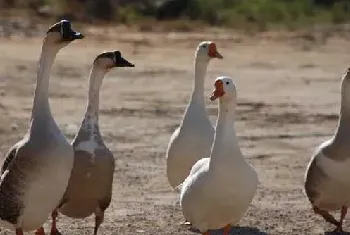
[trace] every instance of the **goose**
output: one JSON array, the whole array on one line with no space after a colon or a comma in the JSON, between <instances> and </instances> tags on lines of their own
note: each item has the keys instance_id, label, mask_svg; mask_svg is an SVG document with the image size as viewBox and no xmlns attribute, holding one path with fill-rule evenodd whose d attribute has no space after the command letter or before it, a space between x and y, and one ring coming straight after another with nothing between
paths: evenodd
<instances>
[{"instance_id":1,"label":"goose","mask_svg":"<svg viewBox=\"0 0 350 235\"><path fill-rule=\"evenodd\" d=\"M60 49L61 49L76 39L82 39L84 35L73 30L70 22L65 19L51 26L48 31L44 40L38 66L38 73L30 124L27 132L23 139L18 142L10 149L6 155L1 169L0 186L0 226L9 229L15 230L17 235L22 235L24 231L31 231L40 227L47 219L50 214L56 207L63 195L67 187L73 165L74 155L73 149L65 137L61 132L51 114L49 103L49 81L50 71L56 56ZM38 231L38 234L44 234L44 231Z\"/></svg>"},{"instance_id":2,"label":"goose","mask_svg":"<svg viewBox=\"0 0 350 235\"><path fill-rule=\"evenodd\" d=\"M322 216L324 220L336 226L335 232L341 232L344 219L347 213L347 209L350 204L350 176L349 172L350 164L350 146L349 144L350 134L350 68L349 67L341 79L341 103L339 119L336 131L332 138L319 145L314 152L309 163L305 174L304 183L305 192L312 206L314 213ZM340 210L340 221L337 220L328 212Z\"/></svg>"},{"instance_id":3,"label":"goose","mask_svg":"<svg viewBox=\"0 0 350 235\"><path fill-rule=\"evenodd\" d=\"M57 209L53 211L52 218L51 235L60 234L56 226L57 211L69 217L78 218L84 218L89 216L94 213L95 217L94 235L96 235L99 227L104 219L104 213L111 201L112 194L113 176L115 165L113 154L105 145L99 130L98 114L99 112L99 98L100 88L104 77L107 72L114 67L135 67L132 63L123 58L120 51L105 52L97 56L93 63L89 78L89 89L87 106L84 118L76 135L72 143L74 151L74 163L72 172L67 189Z\"/></svg>"},{"instance_id":4,"label":"goose","mask_svg":"<svg viewBox=\"0 0 350 235\"><path fill-rule=\"evenodd\" d=\"M215 135L211 151L209 158L203 158L196 162L192 168L190 173L183 183L178 186L180 190L180 204L185 218L188 221L203 234L209 235L208 230L224 228L224 235L227 235L232 223L236 224L244 215L256 192L258 183L258 177L256 171L245 159L238 144L234 126L234 112L236 104L236 86L230 77L222 76L215 79L215 89L210 98L212 101L219 99L218 117L216 125Z\"/></svg>"},{"instance_id":5,"label":"goose","mask_svg":"<svg viewBox=\"0 0 350 235\"><path fill-rule=\"evenodd\" d=\"M194 85L191 98L186 110L182 121L180 125L173 133L169 142L166 154L166 170L168 180L172 188L175 188L185 180L190 171L193 164L197 162L200 158L209 156L210 149L214 136L214 129L209 119L205 108L204 93L204 84L205 76L209 62L213 58L223 59L223 56L218 51L215 43L210 41L204 41L199 44L196 51L194 67L195 73Z\"/></svg>"}]
</instances>

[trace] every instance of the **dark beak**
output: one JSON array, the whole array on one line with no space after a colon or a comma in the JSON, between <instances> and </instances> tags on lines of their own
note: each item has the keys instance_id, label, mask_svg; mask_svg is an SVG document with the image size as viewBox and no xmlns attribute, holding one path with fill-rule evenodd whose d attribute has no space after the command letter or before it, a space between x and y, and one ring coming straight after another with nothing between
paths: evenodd
<instances>
[{"instance_id":1,"label":"dark beak","mask_svg":"<svg viewBox=\"0 0 350 235\"><path fill-rule=\"evenodd\" d=\"M83 36L80 32L77 32L73 31L73 40L78 39L83 39L84 38L84 34Z\"/></svg>"},{"instance_id":2,"label":"dark beak","mask_svg":"<svg viewBox=\"0 0 350 235\"><path fill-rule=\"evenodd\" d=\"M116 67L135 67L135 65L131 63L122 57L120 57L116 62Z\"/></svg>"},{"instance_id":3,"label":"dark beak","mask_svg":"<svg viewBox=\"0 0 350 235\"><path fill-rule=\"evenodd\" d=\"M66 41L73 41L77 39L82 39L85 37L79 32L77 32L70 28L66 28L68 29L63 29L63 40Z\"/></svg>"}]
</instances>

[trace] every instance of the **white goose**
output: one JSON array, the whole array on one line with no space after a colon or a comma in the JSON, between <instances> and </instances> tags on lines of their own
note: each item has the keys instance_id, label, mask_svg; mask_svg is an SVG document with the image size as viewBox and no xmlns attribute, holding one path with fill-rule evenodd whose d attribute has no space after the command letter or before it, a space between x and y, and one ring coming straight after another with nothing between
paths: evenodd
<instances>
[{"instance_id":1,"label":"white goose","mask_svg":"<svg viewBox=\"0 0 350 235\"><path fill-rule=\"evenodd\" d=\"M95 220L94 235L96 235L99 227L104 219L104 213L110 204L112 195L113 177L115 165L113 154L105 145L99 129L98 115L99 111L99 94L103 79L106 73L113 67L135 67L130 62L123 58L118 50L113 52L106 52L99 55L95 59L90 73L89 84L89 92L86 112L78 132L75 137L72 143L74 150L74 165L67 189L58 207L59 212L67 216L74 218L86 218L95 212ZM52 220L51 235L60 234L56 227L57 209L52 214Z\"/></svg>"},{"instance_id":2,"label":"white goose","mask_svg":"<svg viewBox=\"0 0 350 235\"><path fill-rule=\"evenodd\" d=\"M180 126L175 130L171 137L169 142L166 156L167 160L167 175L170 185L174 188L183 182L189 173L193 164L197 162L200 158L209 156L210 149L214 136L214 129L208 117L205 106L204 95L204 86L205 76L209 62L213 58L217 58L222 59L223 57L217 50L215 42L205 41L199 44L196 52L194 68L195 75L193 92L189 103Z\"/></svg>"},{"instance_id":3,"label":"white goose","mask_svg":"<svg viewBox=\"0 0 350 235\"><path fill-rule=\"evenodd\" d=\"M256 173L252 166L247 162L242 154L238 144L234 126L234 114L236 103L236 87L231 78L225 76L216 78L215 89L211 97L212 101L219 98L219 109L215 136L211 151L210 158L204 158L200 160L193 166L189 176L186 179L179 187L181 189L180 198L180 202L184 216L194 227L198 229L204 234L208 234L208 230L215 229L225 228L224 235L227 235L231 224L236 224L242 218L251 202L256 192L258 183L258 178Z\"/></svg>"},{"instance_id":4,"label":"white goose","mask_svg":"<svg viewBox=\"0 0 350 235\"><path fill-rule=\"evenodd\" d=\"M57 53L64 47L74 40L84 38L81 34L72 30L70 22L63 20L50 27L44 40L38 67L38 73L31 119L29 129L25 137L11 148L6 156L1 170L0 187L0 226L10 229L16 230L16 235L22 235L24 231L34 230L40 227L47 219L49 215L59 202L66 189L73 165L73 149L59 129L52 116L49 105L49 79L50 71ZM36 234L44 234L43 229Z\"/></svg>"},{"instance_id":5,"label":"white goose","mask_svg":"<svg viewBox=\"0 0 350 235\"><path fill-rule=\"evenodd\" d=\"M343 221L347 213L348 208L350 205L350 176L349 172L350 164L350 147L349 143L350 135L350 68L348 68L341 81L341 103L339 119L337 129L333 137L320 145L315 151L308 166L305 176L305 191L311 203L315 213L322 216L326 221L336 226L335 232L342 232ZM340 210L340 218L338 221L328 212Z\"/></svg>"}]
</instances>

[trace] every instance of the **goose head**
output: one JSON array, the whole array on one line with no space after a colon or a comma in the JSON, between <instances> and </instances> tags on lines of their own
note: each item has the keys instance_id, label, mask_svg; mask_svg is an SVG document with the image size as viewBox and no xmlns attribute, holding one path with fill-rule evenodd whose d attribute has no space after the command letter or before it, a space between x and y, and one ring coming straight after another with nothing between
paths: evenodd
<instances>
[{"instance_id":1,"label":"goose head","mask_svg":"<svg viewBox=\"0 0 350 235\"><path fill-rule=\"evenodd\" d=\"M346 90L347 88L345 87L349 87L350 88L350 66L345 72L342 78L342 87L343 85ZM349 90L350 93L350 89Z\"/></svg>"},{"instance_id":2,"label":"goose head","mask_svg":"<svg viewBox=\"0 0 350 235\"><path fill-rule=\"evenodd\" d=\"M85 37L81 34L81 33L74 30L72 28L70 21L66 20L61 20L53 25L49 28L46 35L45 42L49 44L58 48L62 48L69 44L71 42L77 39L81 39Z\"/></svg>"},{"instance_id":3,"label":"goose head","mask_svg":"<svg viewBox=\"0 0 350 235\"><path fill-rule=\"evenodd\" d=\"M209 62L211 58L223 59L223 57L218 51L215 43L211 41L203 41L198 45L196 53L196 58L200 60L203 60Z\"/></svg>"},{"instance_id":4,"label":"goose head","mask_svg":"<svg viewBox=\"0 0 350 235\"><path fill-rule=\"evenodd\" d=\"M214 84L215 88L210 98L211 101L214 101L219 98L220 102L231 102L236 100L236 86L232 79L230 77L226 76L221 76L216 79Z\"/></svg>"},{"instance_id":5,"label":"goose head","mask_svg":"<svg viewBox=\"0 0 350 235\"><path fill-rule=\"evenodd\" d=\"M122 56L120 51L113 51L111 52L104 52L98 55L95 60L94 62L94 66L98 66L100 68L105 70L106 71L110 70L111 68L118 67L135 67L135 65L131 63L124 58Z\"/></svg>"}]
</instances>

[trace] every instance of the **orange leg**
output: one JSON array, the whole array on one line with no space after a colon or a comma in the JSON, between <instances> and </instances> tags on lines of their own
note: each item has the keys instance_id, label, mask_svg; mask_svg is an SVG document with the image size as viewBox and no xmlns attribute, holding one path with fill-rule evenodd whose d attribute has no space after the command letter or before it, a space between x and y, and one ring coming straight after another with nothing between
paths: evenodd
<instances>
[{"instance_id":1,"label":"orange leg","mask_svg":"<svg viewBox=\"0 0 350 235\"><path fill-rule=\"evenodd\" d=\"M56 220L57 222L58 213L56 209L52 212L51 216L52 218L51 232L50 235L58 235L62 234L58 231L57 226Z\"/></svg>"},{"instance_id":2,"label":"orange leg","mask_svg":"<svg viewBox=\"0 0 350 235\"><path fill-rule=\"evenodd\" d=\"M342 229L343 221L347 213L347 210L348 208L344 206L342 206L341 210L340 221L339 221L340 223L334 231L335 232L343 232L343 227Z\"/></svg>"},{"instance_id":3,"label":"orange leg","mask_svg":"<svg viewBox=\"0 0 350 235\"><path fill-rule=\"evenodd\" d=\"M103 221L104 219L104 212L103 212L99 209L98 209L95 214L95 220L94 235L97 235L97 232L99 227Z\"/></svg>"},{"instance_id":4,"label":"orange leg","mask_svg":"<svg viewBox=\"0 0 350 235\"><path fill-rule=\"evenodd\" d=\"M336 220L333 216L326 211L324 210L322 210L316 207L313 207L314 212L319 215L320 215L328 222L338 227L336 228L339 228L340 224L341 226L340 222Z\"/></svg>"},{"instance_id":5,"label":"orange leg","mask_svg":"<svg viewBox=\"0 0 350 235\"><path fill-rule=\"evenodd\" d=\"M35 235L45 235L45 232L43 227L40 227L40 228L36 230Z\"/></svg>"},{"instance_id":6,"label":"orange leg","mask_svg":"<svg viewBox=\"0 0 350 235\"><path fill-rule=\"evenodd\" d=\"M23 233L22 229L16 229L16 235L23 235Z\"/></svg>"},{"instance_id":7,"label":"orange leg","mask_svg":"<svg viewBox=\"0 0 350 235\"><path fill-rule=\"evenodd\" d=\"M232 225L228 224L224 227L224 230L223 235L228 235L231 228L231 226Z\"/></svg>"}]
</instances>

